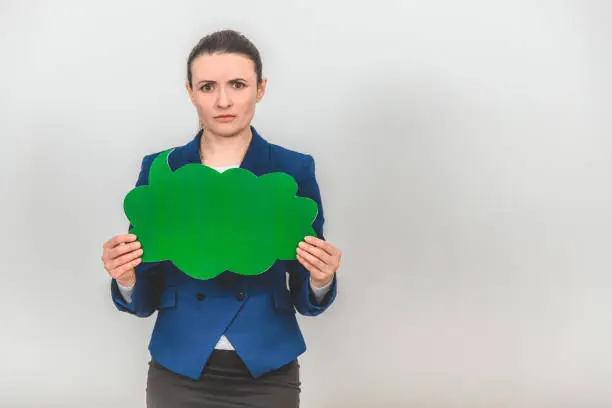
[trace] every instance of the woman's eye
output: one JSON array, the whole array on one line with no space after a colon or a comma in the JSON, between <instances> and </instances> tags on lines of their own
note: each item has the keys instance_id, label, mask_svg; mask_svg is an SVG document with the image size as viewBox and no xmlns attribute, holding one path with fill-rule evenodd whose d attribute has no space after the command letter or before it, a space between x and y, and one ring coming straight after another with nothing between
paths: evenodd
<instances>
[{"instance_id":1,"label":"woman's eye","mask_svg":"<svg viewBox=\"0 0 612 408\"><path fill-rule=\"evenodd\" d=\"M239 82L235 82L232 84L234 88L239 89L244 88L246 85L243 83Z\"/></svg>"},{"instance_id":2,"label":"woman's eye","mask_svg":"<svg viewBox=\"0 0 612 408\"><path fill-rule=\"evenodd\" d=\"M213 88L212 84L204 84L200 89L203 91L211 91Z\"/></svg>"}]
</instances>

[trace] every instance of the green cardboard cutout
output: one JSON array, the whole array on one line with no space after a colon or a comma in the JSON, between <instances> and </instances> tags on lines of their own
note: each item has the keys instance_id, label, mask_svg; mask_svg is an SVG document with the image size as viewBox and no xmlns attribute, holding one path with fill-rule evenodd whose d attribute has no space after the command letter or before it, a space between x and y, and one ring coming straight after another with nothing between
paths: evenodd
<instances>
[{"instance_id":1,"label":"green cardboard cutout","mask_svg":"<svg viewBox=\"0 0 612 408\"><path fill-rule=\"evenodd\" d=\"M136 187L127 194L124 201L124 211L133 227L129 232L136 235L142 245L144 262L171 260L178 269L195 279L209 279L217 276L226 270L242 275L258 275L270 268L276 260L295 260L298 243L307 235L317 236L311 226L318 212L317 202L308 198L296 196L298 185L290 175L280 172L269 173L258 177L250 171L240 168L232 168L221 173L207 166L193 163L185 165L173 172L166 161L171 149L156 156L150 168L148 185Z\"/></svg>"}]
</instances>

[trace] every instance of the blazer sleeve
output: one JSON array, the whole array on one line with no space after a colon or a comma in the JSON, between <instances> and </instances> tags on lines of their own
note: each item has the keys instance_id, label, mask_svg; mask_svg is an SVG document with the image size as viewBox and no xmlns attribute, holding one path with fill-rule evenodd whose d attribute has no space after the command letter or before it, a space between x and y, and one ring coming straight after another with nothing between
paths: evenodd
<instances>
[{"instance_id":1,"label":"blazer sleeve","mask_svg":"<svg viewBox=\"0 0 612 408\"><path fill-rule=\"evenodd\" d=\"M292 301L297 311L303 315L308 316L315 316L320 314L328 308L335 300L337 288L337 277L335 274L330 288L324 297L321 302L317 302L310 286L310 275L307 269L297 260L289 260L284 261L289 274L289 284ZM322 202L318 185L315 174L315 165L314 158L310 155L306 155L300 178L297 195L313 199L318 204L318 212L313 224L313 228L318 238L325 240L323 231L324 217Z\"/></svg>"},{"instance_id":2,"label":"blazer sleeve","mask_svg":"<svg viewBox=\"0 0 612 408\"><path fill-rule=\"evenodd\" d=\"M119 290L117 280L112 277L111 284L111 295L114 303L118 310L140 317L148 317L156 310L159 304L160 294L163 287L163 262L143 262L135 267L136 279L130 303L126 302ZM149 170L155 155L148 155L143 158L140 173L136 183L136 187L148 184L148 176ZM128 231L133 227L130 223Z\"/></svg>"}]
</instances>

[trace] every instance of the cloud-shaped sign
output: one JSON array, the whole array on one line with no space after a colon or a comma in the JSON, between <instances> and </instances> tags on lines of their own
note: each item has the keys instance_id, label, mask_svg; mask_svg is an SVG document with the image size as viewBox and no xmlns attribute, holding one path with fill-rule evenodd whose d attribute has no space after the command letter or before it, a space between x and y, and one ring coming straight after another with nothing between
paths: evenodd
<instances>
[{"instance_id":1,"label":"cloud-shaped sign","mask_svg":"<svg viewBox=\"0 0 612 408\"><path fill-rule=\"evenodd\" d=\"M232 168L221 173L207 166L193 163L185 165L172 172L167 161L171 149L159 154L151 165L148 185L139 186L130 191L124 199L124 211L133 228L129 231L136 235L143 248L142 262L172 261L177 268L195 279L211 279L227 270L242 275L258 275L270 268L276 260L295 260L298 243L307 235L316 235L312 225L318 211L317 203L309 198L296 196L298 185L290 175L280 172L269 173L258 177L246 169Z\"/></svg>"}]
</instances>

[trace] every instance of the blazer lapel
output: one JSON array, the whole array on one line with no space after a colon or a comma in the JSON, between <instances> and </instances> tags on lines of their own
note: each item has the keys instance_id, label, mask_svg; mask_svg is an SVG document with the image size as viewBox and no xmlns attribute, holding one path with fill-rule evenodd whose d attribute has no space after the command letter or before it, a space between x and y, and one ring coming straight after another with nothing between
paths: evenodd
<instances>
[{"instance_id":1,"label":"blazer lapel","mask_svg":"<svg viewBox=\"0 0 612 408\"><path fill-rule=\"evenodd\" d=\"M248 170L255 174L256 176L260 176L271 171L270 150L270 145L264 138L259 135L255 128L251 125L252 139L249 145L249 147L239 167Z\"/></svg>"},{"instance_id":2,"label":"blazer lapel","mask_svg":"<svg viewBox=\"0 0 612 408\"><path fill-rule=\"evenodd\" d=\"M203 133L202 128L196 135L190 142L183 146L178 147L168 156L168 160L170 168L174 171L186 164L194 163L196 164L201 163L199 152L200 141Z\"/></svg>"}]
</instances>

